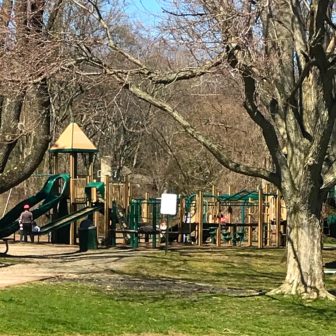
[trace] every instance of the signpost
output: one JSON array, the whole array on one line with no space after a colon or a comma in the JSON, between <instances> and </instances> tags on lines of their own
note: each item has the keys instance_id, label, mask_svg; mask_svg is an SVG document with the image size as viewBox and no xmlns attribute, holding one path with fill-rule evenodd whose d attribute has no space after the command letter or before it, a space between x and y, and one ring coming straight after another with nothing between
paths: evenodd
<instances>
[{"instance_id":1,"label":"signpost","mask_svg":"<svg viewBox=\"0 0 336 336\"><path fill-rule=\"evenodd\" d=\"M169 232L169 215L176 215L177 211L177 194L163 193L161 196L161 204L160 213L167 216L166 235L165 249L165 253L166 255L168 250Z\"/></svg>"}]
</instances>

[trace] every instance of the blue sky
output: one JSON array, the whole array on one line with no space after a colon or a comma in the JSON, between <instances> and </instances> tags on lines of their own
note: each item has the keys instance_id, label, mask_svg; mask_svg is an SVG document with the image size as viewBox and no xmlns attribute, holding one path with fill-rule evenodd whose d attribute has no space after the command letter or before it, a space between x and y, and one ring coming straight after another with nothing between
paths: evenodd
<instances>
[{"instance_id":1,"label":"blue sky","mask_svg":"<svg viewBox=\"0 0 336 336\"><path fill-rule=\"evenodd\" d=\"M146 25L154 25L158 23L159 17L162 13L161 7L163 7L163 0L128 0L128 7L127 11L133 21L134 20L139 21Z\"/></svg>"},{"instance_id":2,"label":"blue sky","mask_svg":"<svg viewBox=\"0 0 336 336\"><path fill-rule=\"evenodd\" d=\"M130 5L140 10L141 11L156 13L161 12L162 2L159 0L132 0L134 1L130 1Z\"/></svg>"}]
</instances>

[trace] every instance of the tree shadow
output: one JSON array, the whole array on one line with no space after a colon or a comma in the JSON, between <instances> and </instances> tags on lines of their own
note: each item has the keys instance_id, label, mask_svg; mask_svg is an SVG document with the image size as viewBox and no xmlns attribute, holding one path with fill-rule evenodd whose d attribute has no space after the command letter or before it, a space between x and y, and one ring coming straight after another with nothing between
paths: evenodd
<instances>
[{"instance_id":1,"label":"tree shadow","mask_svg":"<svg viewBox=\"0 0 336 336\"><path fill-rule=\"evenodd\" d=\"M336 313L335 309L334 304L330 304L330 306L325 306L321 307L309 304L309 306L306 301L297 296L295 301L292 297L275 296L267 294L265 295L270 299L276 301L280 304L285 304L287 308L292 308L295 314L300 314L307 317L308 319L312 319L312 315L316 315L319 318L321 318L327 321L331 320L336 318Z\"/></svg>"}]
</instances>

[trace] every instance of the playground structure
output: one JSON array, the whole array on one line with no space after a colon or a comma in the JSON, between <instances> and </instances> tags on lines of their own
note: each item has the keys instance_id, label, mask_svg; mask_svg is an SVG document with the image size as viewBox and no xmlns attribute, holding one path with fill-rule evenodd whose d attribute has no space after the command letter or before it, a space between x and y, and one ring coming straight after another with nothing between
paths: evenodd
<instances>
[{"instance_id":1,"label":"playground structure","mask_svg":"<svg viewBox=\"0 0 336 336\"><path fill-rule=\"evenodd\" d=\"M201 246L205 244L234 246L238 245L263 247L268 246L284 246L286 231L286 220L285 207L280 195L276 192L270 193L268 184L255 193L244 190L234 194L221 194L213 187L211 193L200 192L178 198L178 210L176 216L163 217L160 213L160 198L150 196L146 192L143 198L135 198L132 184L126 180L122 183L113 181L112 177L103 172L100 182L94 179L94 155L98 150L83 132L76 123L71 123L64 131L50 149L53 165L52 172L39 193L22 201L4 215L0 220L0 238L8 237L19 229L18 219L25 203L32 207L34 219L39 219L40 230L37 235L50 234L52 243L77 244L79 221L91 215L96 229L96 237L103 245L112 246L119 244L129 244L134 248L138 247L143 236L146 244L156 248L163 242L193 243ZM68 174L60 171L60 154L69 164Z\"/></svg>"},{"instance_id":2,"label":"playground structure","mask_svg":"<svg viewBox=\"0 0 336 336\"><path fill-rule=\"evenodd\" d=\"M104 204L91 202L90 197L83 195L86 193L90 196L92 189L101 191L102 183L92 183L93 175L93 154L98 151L82 131L77 124L71 123L65 130L50 150L53 156L53 172L48 178L42 189L36 194L22 201L4 215L0 220L0 238L5 238L15 233L19 228L19 224L18 220L24 204L29 204L32 210L34 220L40 220L44 215L47 219L47 223L39 222L41 226L40 231L34 234L39 235L50 234L52 243L57 243L74 244L76 239L75 222L97 211L102 211ZM88 163L85 175L85 183L80 194L76 184L79 178L78 159L79 154L85 155ZM63 153L69 156L70 173L59 173L58 157L59 153Z\"/></svg>"},{"instance_id":3,"label":"playground structure","mask_svg":"<svg viewBox=\"0 0 336 336\"><path fill-rule=\"evenodd\" d=\"M206 244L214 244L219 247L223 245L230 246L255 246L259 248L268 247L279 247L285 245L286 231L286 209L279 193L268 193L268 185L264 191L260 188L258 192L241 191L234 194L220 194L213 189L211 194L200 192L178 199L178 210L176 216L160 216L160 198L150 198L147 193L144 198L132 199L128 207L129 226L123 229L117 226L119 218L112 219L111 229L112 243L114 247L116 240L116 233L128 233L131 247L139 247L140 235L144 235L145 243L149 244L149 237L152 237L152 248L157 247L158 242L167 240L182 243L193 243L199 246ZM116 197L115 203L119 203Z\"/></svg>"}]
</instances>

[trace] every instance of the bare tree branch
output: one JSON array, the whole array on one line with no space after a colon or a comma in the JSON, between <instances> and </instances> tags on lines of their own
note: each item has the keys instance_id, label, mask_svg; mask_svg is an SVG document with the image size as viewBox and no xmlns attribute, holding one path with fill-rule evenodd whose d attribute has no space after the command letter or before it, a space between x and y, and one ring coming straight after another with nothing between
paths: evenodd
<instances>
[{"instance_id":1,"label":"bare tree branch","mask_svg":"<svg viewBox=\"0 0 336 336\"><path fill-rule=\"evenodd\" d=\"M213 143L199 132L189 123L183 118L181 114L165 102L161 100L150 95L133 84L124 84L124 87L133 93L139 98L144 100L149 103L159 108L167 113L176 121L183 127L186 132L210 151L222 165L231 170L236 172L265 179L276 185L279 185L279 181L277 175L269 171L262 169L246 166L242 164L235 162L228 157L219 146Z\"/></svg>"}]
</instances>

